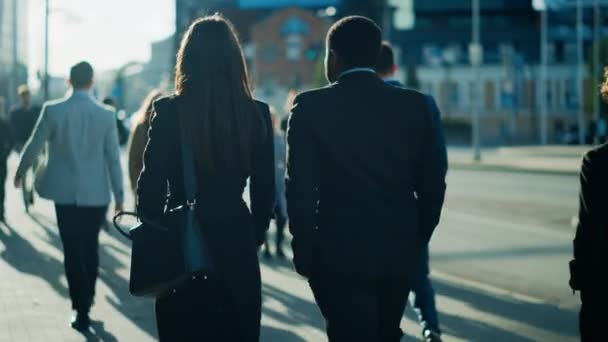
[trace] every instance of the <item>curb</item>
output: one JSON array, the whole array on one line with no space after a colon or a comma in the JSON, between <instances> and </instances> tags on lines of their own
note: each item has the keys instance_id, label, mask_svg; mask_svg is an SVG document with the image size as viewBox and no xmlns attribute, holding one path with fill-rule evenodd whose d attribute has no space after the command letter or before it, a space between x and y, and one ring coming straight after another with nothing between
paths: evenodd
<instances>
[{"instance_id":1,"label":"curb","mask_svg":"<svg viewBox=\"0 0 608 342\"><path fill-rule=\"evenodd\" d=\"M568 170L544 169L528 168L515 166L491 164L458 162L449 162L449 168L457 170L483 171L500 172L520 173L537 174L547 175L568 176L578 176L580 171Z\"/></svg>"}]
</instances>

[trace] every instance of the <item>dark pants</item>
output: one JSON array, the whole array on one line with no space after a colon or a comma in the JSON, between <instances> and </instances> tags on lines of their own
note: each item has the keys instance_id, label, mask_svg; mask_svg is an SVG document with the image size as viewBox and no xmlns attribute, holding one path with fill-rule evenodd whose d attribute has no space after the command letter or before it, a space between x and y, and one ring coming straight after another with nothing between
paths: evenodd
<instances>
[{"instance_id":1,"label":"dark pants","mask_svg":"<svg viewBox=\"0 0 608 342\"><path fill-rule=\"evenodd\" d=\"M171 342L175 341L186 342L211 341L255 341L257 337L240 336L236 314L231 310L232 306L228 298L226 287L215 279L211 278L205 279L198 277L197 279L189 281L180 287L175 292L156 300L156 316L159 335L159 340Z\"/></svg>"},{"instance_id":2,"label":"dark pants","mask_svg":"<svg viewBox=\"0 0 608 342\"><path fill-rule=\"evenodd\" d=\"M62 205L56 204L55 208L59 230L64 252L64 265L73 309L84 312L88 312L93 303L95 292L95 285L98 274L99 261L98 248L99 230L104 221L107 207L81 207L73 205Z\"/></svg>"},{"instance_id":3,"label":"dark pants","mask_svg":"<svg viewBox=\"0 0 608 342\"><path fill-rule=\"evenodd\" d=\"M286 212L281 206L281 204L277 204L275 208L275 212L276 234L276 246L277 250L282 249L282 245L284 240L284 234L285 228L287 224L287 215L284 213Z\"/></svg>"},{"instance_id":4,"label":"dark pants","mask_svg":"<svg viewBox=\"0 0 608 342\"><path fill-rule=\"evenodd\" d=\"M313 293L327 324L327 334L330 342L353 341L380 342L399 342L403 335L399 325L406 305L409 286L406 280L397 278L371 279L354 278L348 279L326 273L313 275L309 281Z\"/></svg>"},{"instance_id":5,"label":"dark pants","mask_svg":"<svg viewBox=\"0 0 608 342\"><path fill-rule=\"evenodd\" d=\"M579 319L579 328L582 342L597 341L601 341L605 339L606 331L605 325L606 321L606 308L608 305L608 294L605 293L606 289L601 289L590 291L581 290L581 298L582 304Z\"/></svg>"},{"instance_id":6,"label":"dark pants","mask_svg":"<svg viewBox=\"0 0 608 342\"><path fill-rule=\"evenodd\" d=\"M441 333L439 326L438 317L435 300L435 293L429 277L429 249L427 245L424 251L419 263L418 269L412 284L412 292L410 296L410 303L416 312L421 326L423 330L430 330L439 334Z\"/></svg>"},{"instance_id":7,"label":"dark pants","mask_svg":"<svg viewBox=\"0 0 608 342\"><path fill-rule=\"evenodd\" d=\"M7 174L7 156L4 156L0 155L0 219L4 218L5 210L4 203L5 205L5 190Z\"/></svg>"}]
</instances>

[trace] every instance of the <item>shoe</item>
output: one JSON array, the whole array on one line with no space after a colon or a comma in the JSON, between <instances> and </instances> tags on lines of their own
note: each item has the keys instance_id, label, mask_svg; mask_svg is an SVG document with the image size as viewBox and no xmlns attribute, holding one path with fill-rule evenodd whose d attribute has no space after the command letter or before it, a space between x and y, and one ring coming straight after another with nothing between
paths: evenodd
<instances>
[{"instance_id":1,"label":"shoe","mask_svg":"<svg viewBox=\"0 0 608 342\"><path fill-rule=\"evenodd\" d=\"M90 318L88 314L88 312L84 312L78 311L72 318L71 323L71 327L76 330L80 332L84 332L89 330L90 324L91 323Z\"/></svg>"},{"instance_id":2,"label":"shoe","mask_svg":"<svg viewBox=\"0 0 608 342\"><path fill-rule=\"evenodd\" d=\"M272 257L272 255L269 249L267 248L265 248L263 252L263 254L264 258L269 259L273 258Z\"/></svg>"},{"instance_id":3,"label":"shoe","mask_svg":"<svg viewBox=\"0 0 608 342\"><path fill-rule=\"evenodd\" d=\"M276 252L276 256L281 259L285 259L286 256L285 255L284 250L283 252L282 248L277 248Z\"/></svg>"},{"instance_id":4,"label":"shoe","mask_svg":"<svg viewBox=\"0 0 608 342\"><path fill-rule=\"evenodd\" d=\"M426 329L428 330L424 330L423 334L423 338L425 342L442 342L442 340L439 333L433 331Z\"/></svg>"}]
</instances>

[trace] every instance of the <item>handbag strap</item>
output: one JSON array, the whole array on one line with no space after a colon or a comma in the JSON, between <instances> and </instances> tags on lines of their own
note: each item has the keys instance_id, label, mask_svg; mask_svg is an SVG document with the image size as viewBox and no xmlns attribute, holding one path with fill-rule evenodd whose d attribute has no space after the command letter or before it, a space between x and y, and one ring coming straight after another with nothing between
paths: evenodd
<instances>
[{"instance_id":1,"label":"handbag strap","mask_svg":"<svg viewBox=\"0 0 608 342\"><path fill-rule=\"evenodd\" d=\"M186 200L186 204L190 209L194 209L196 205L197 180L196 173L195 163L193 150L190 144L184 141L183 140L181 149L182 151L182 165L184 181L184 188Z\"/></svg>"}]
</instances>

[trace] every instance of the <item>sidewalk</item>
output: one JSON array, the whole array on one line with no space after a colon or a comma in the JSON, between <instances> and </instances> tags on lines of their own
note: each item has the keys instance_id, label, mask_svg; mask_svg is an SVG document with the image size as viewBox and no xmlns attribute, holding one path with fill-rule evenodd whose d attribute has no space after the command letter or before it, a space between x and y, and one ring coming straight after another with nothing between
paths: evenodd
<instances>
[{"instance_id":1,"label":"sidewalk","mask_svg":"<svg viewBox=\"0 0 608 342\"><path fill-rule=\"evenodd\" d=\"M590 146L526 146L522 147L508 147L489 149L483 149L482 152L481 162L473 161L473 150L470 148L453 147L448 149L449 166L453 169L518 172L522 172L563 175L576 175L579 173L581 160L584 153L593 148Z\"/></svg>"}]
</instances>

